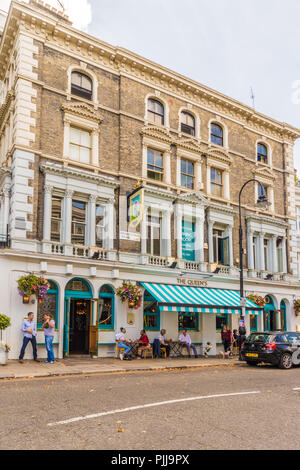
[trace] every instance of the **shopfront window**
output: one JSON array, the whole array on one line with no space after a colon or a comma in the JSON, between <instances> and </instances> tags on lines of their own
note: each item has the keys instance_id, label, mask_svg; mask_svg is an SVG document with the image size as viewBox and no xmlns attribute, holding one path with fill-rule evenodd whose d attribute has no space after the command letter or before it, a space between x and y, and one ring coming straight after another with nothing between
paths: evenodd
<instances>
[{"instance_id":1,"label":"shopfront window","mask_svg":"<svg viewBox=\"0 0 300 470\"><path fill-rule=\"evenodd\" d=\"M152 330L159 331L160 329L160 313L156 299L154 299L147 291L144 296L144 329L147 330Z\"/></svg>"},{"instance_id":2,"label":"shopfront window","mask_svg":"<svg viewBox=\"0 0 300 470\"><path fill-rule=\"evenodd\" d=\"M179 313L178 318L178 329L179 331L184 329L189 330L198 330L198 314L184 313Z\"/></svg>"},{"instance_id":3,"label":"shopfront window","mask_svg":"<svg viewBox=\"0 0 300 470\"><path fill-rule=\"evenodd\" d=\"M99 298L99 329L114 329L114 291L110 286L106 285L101 288Z\"/></svg>"},{"instance_id":4,"label":"shopfront window","mask_svg":"<svg viewBox=\"0 0 300 470\"><path fill-rule=\"evenodd\" d=\"M220 332L223 328L224 325L228 326L228 315L224 314L217 314L216 319L216 328L217 332Z\"/></svg>"}]
</instances>

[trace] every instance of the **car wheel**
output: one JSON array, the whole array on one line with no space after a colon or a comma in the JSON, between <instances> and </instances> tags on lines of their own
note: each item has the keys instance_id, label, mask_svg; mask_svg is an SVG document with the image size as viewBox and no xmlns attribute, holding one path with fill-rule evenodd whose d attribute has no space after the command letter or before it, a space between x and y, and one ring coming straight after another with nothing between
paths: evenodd
<instances>
[{"instance_id":1,"label":"car wheel","mask_svg":"<svg viewBox=\"0 0 300 470\"><path fill-rule=\"evenodd\" d=\"M279 368L284 369L291 369L293 365L292 358L291 354L285 353L281 356L279 364Z\"/></svg>"},{"instance_id":2,"label":"car wheel","mask_svg":"<svg viewBox=\"0 0 300 470\"><path fill-rule=\"evenodd\" d=\"M246 361L249 366L257 366L259 363L255 361Z\"/></svg>"}]
</instances>

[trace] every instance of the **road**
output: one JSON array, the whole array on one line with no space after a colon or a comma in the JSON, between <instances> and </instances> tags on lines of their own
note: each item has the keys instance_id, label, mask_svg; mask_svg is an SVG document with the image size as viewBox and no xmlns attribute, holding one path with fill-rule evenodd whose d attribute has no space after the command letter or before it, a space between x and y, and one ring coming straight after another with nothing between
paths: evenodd
<instances>
[{"instance_id":1,"label":"road","mask_svg":"<svg viewBox=\"0 0 300 470\"><path fill-rule=\"evenodd\" d=\"M242 365L228 368L207 368L203 370L117 374L60 378L5 381L0 383L1 422L0 435L0 449L52 449L171 450L250 449L300 449L300 368L284 371L268 366L253 368Z\"/></svg>"}]
</instances>

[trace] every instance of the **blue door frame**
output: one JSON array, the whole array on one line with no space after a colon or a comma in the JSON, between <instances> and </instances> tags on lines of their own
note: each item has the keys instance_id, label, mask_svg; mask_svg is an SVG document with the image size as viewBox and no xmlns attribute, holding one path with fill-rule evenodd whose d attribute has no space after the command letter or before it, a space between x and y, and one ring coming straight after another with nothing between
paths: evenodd
<instances>
[{"instance_id":1,"label":"blue door frame","mask_svg":"<svg viewBox=\"0 0 300 470\"><path fill-rule=\"evenodd\" d=\"M69 357L69 335L70 313L70 306L71 300L77 300L81 299L86 300L93 300L93 296L90 285L83 279L77 279L84 282L89 288L89 292L74 291L66 290L65 293L65 301L64 324L64 331L63 352L65 357ZM93 302L91 302L91 315L93 316L94 312L93 311ZM77 280L76 278L72 280Z\"/></svg>"}]
</instances>

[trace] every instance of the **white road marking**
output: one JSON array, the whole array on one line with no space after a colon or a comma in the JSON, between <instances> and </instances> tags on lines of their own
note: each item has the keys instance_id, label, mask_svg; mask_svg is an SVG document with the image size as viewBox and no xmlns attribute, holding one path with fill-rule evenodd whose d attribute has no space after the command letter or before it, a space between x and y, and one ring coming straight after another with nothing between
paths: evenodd
<instances>
[{"instance_id":1,"label":"white road marking","mask_svg":"<svg viewBox=\"0 0 300 470\"><path fill-rule=\"evenodd\" d=\"M293 391L300 391L300 388L294 388Z\"/></svg>"},{"instance_id":2,"label":"white road marking","mask_svg":"<svg viewBox=\"0 0 300 470\"><path fill-rule=\"evenodd\" d=\"M172 404L206 399L217 398L229 397L247 395L260 394L260 391L251 391L249 392L244 392L225 394L202 396L172 400L147 404L121 409L114 410L105 412L83 416L78 417L52 423L48 423L48 426L55 426L64 425L85 420L93 419L98 418L104 416L110 415L143 409L148 408L162 406Z\"/></svg>"}]
</instances>

